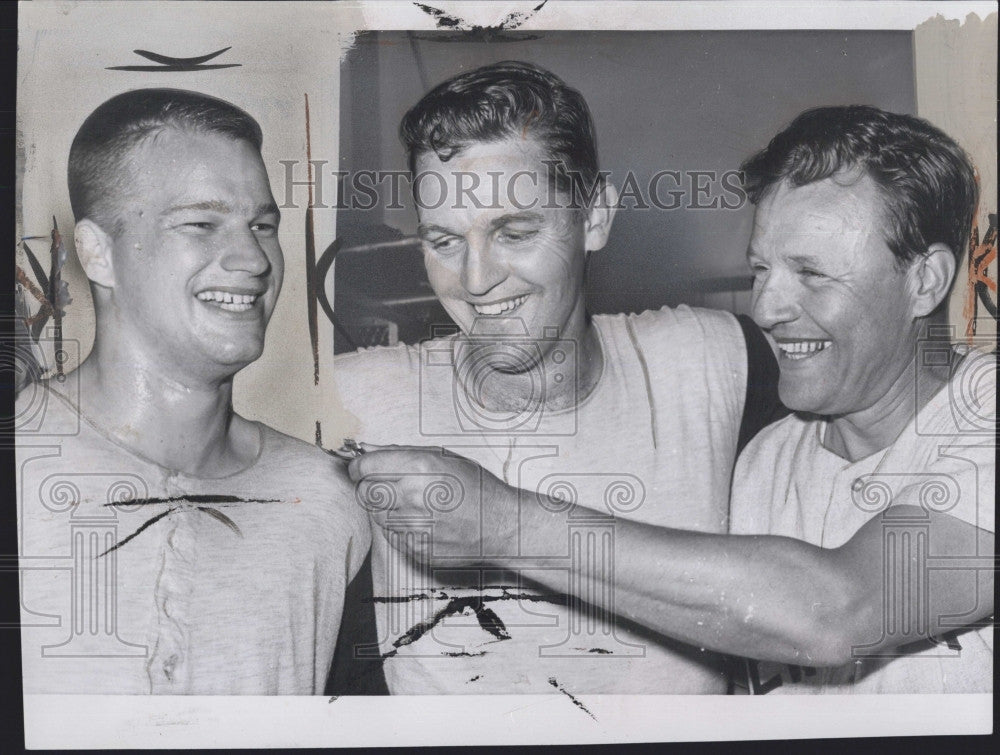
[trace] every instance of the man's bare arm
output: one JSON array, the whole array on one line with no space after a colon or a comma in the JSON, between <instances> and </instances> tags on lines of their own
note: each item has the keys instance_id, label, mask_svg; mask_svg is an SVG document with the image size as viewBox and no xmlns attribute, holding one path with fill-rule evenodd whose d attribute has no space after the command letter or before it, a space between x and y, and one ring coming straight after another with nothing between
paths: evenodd
<instances>
[{"instance_id":1,"label":"man's bare arm","mask_svg":"<svg viewBox=\"0 0 1000 755\"><path fill-rule=\"evenodd\" d=\"M882 518L874 517L842 548L826 549L787 537L704 534L617 520L614 531L616 559L613 590L598 589L608 578L595 564L581 563L579 568L590 582L587 596L611 595L613 604L604 607L659 632L705 648L756 658L809 666L835 666L851 661L855 647L873 653L957 628L941 618L971 613L970 622L991 615L993 608L993 571L939 570L918 577L911 569L911 584L886 587L884 574L905 574L914 556L903 548L886 548ZM994 535L945 514L931 514L929 523L935 555L958 557L993 553ZM566 538L566 523L538 506L527 512L522 506L522 525L536 538ZM565 589L566 579L556 571L531 572L551 589ZM912 617L910 632L884 633L890 611L900 627L905 616ZM928 620L915 621L921 610Z\"/></svg>"},{"instance_id":2,"label":"man's bare arm","mask_svg":"<svg viewBox=\"0 0 1000 755\"><path fill-rule=\"evenodd\" d=\"M877 515L840 548L826 549L787 537L707 534L665 528L619 519L614 522L614 574L610 574L599 564L584 562L573 566L583 577L580 597L669 636L712 650L799 665L834 666L850 661L853 649L864 645L867 653L882 650L955 629L944 617L965 616L964 625L989 616L993 610L993 574L990 568L938 570L920 575L926 581L886 590L884 573L905 574L914 557L900 548L886 550L882 517ZM470 552L470 544L481 537L484 553L509 553L510 538L519 537L527 552L565 552L571 514L558 502L543 508L538 495L508 487L473 462L428 449L396 448L373 452L352 463L351 472L363 497L368 475L385 479L401 468L417 474L394 477L398 497L391 514L375 511L376 522L391 528L393 517L427 513L422 494L429 474L452 475L470 498L449 512L434 512L433 553L419 552L411 555L441 567L456 567L468 562L513 569L525 567L523 559L489 556L456 561L455 554ZM993 553L994 535L953 517L912 507L912 511L928 517L933 556L970 557ZM531 570L532 579L553 591L564 592L570 584L563 569ZM906 616L914 618L910 632L883 633L890 610L899 622ZM927 621L915 621L922 611Z\"/></svg>"}]
</instances>

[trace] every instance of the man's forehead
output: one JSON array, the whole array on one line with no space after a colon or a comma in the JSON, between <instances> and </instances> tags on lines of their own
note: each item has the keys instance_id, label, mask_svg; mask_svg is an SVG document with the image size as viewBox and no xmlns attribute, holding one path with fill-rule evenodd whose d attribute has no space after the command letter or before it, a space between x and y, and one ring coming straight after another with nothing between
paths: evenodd
<instances>
[{"instance_id":1,"label":"man's forehead","mask_svg":"<svg viewBox=\"0 0 1000 755\"><path fill-rule=\"evenodd\" d=\"M755 233L807 235L851 235L865 234L883 231L882 201L877 188L870 178L864 177L847 185L832 178L825 179L800 186L792 186L786 181L779 184L759 202L755 215Z\"/></svg>"},{"instance_id":2,"label":"man's forehead","mask_svg":"<svg viewBox=\"0 0 1000 755\"><path fill-rule=\"evenodd\" d=\"M247 141L224 134L208 131L165 126L155 131L135 144L125 155L124 163L138 176L147 175L154 180L160 180L163 170L172 175L194 171L223 173L233 169L235 162L253 165L254 169L263 169L263 160L254 146Z\"/></svg>"},{"instance_id":3,"label":"man's forehead","mask_svg":"<svg viewBox=\"0 0 1000 755\"><path fill-rule=\"evenodd\" d=\"M892 263L893 258L885 240L882 200L874 181L866 177L849 183L836 179L826 179L797 187L784 182L775 187L758 204L747 255L751 259L773 260L778 258L801 264L820 264L842 272Z\"/></svg>"},{"instance_id":4,"label":"man's forehead","mask_svg":"<svg viewBox=\"0 0 1000 755\"><path fill-rule=\"evenodd\" d=\"M480 142L469 146L447 160L441 160L436 154L428 153L420 156L415 165L414 192L419 220L425 230L435 226L460 233L477 226L487 230L509 222L539 222L543 219L561 226L565 215L568 224L576 217L563 192L557 189L549 174L552 169L543 162L548 158L534 137L517 138L491 142Z\"/></svg>"},{"instance_id":5,"label":"man's forehead","mask_svg":"<svg viewBox=\"0 0 1000 755\"><path fill-rule=\"evenodd\" d=\"M135 145L124 162L125 175L119 183L123 191L125 203L157 204L164 212L180 208L223 211L270 209L277 211L261 156L252 145L244 141L211 132L189 132L174 128L167 128Z\"/></svg>"},{"instance_id":6,"label":"man's forehead","mask_svg":"<svg viewBox=\"0 0 1000 755\"><path fill-rule=\"evenodd\" d=\"M548 170L545 162L549 158L544 148L536 138L526 135L522 137L514 136L495 141L475 142L463 146L446 160L442 160L438 154L432 151L421 153L415 162L418 172L431 170L443 173L464 172L481 172L492 171L508 174L526 170L544 173Z\"/></svg>"}]
</instances>

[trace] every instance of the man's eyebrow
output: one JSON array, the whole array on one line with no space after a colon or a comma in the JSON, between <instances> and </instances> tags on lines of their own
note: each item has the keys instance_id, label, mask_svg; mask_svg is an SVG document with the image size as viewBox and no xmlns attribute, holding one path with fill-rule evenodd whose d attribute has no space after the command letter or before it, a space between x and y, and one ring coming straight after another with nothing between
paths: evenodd
<instances>
[{"instance_id":1,"label":"man's eyebrow","mask_svg":"<svg viewBox=\"0 0 1000 755\"><path fill-rule=\"evenodd\" d=\"M788 257L788 259L793 262L800 264L815 265L821 264L822 260L818 257L807 254L799 254Z\"/></svg>"},{"instance_id":2,"label":"man's eyebrow","mask_svg":"<svg viewBox=\"0 0 1000 755\"><path fill-rule=\"evenodd\" d=\"M419 224L417 230L417 236L424 237L432 233L439 233L451 235L457 235L450 229L440 226L432 224Z\"/></svg>"},{"instance_id":3,"label":"man's eyebrow","mask_svg":"<svg viewBox=\"0 0 1000 755\"><path fill-rule=\"evenodd\" d=\"M540 222L545 219L540 213L529 211L522 212L504 215L491 221L489 225L491 230L495 229L512 222L523 222L527 221L534 222Z\"/></svg>"},{"instance_id":4,"label":"man's eyebrow","mask_svg":"<svg viewBox=\"0 0 1000 755\"><path fill-rule=\"evenodd\" d=\"M217 212L223 214L227 214L233 211L230 205L220 200L208 200L186 204L173 206L165 211L164 215L185 211L206 211ZM268 202L258 205L253 212L254 217L266 214L280 214L279 207L273 202Z\"/></svg>"},{"instance_id":5,"label":"man's eyebrow","mask_svg":"<svg viewBox=\"0 0 1000 755\"><path fill-rule=\"evenodd\" d=\"M497 228L512 222L540 222L544 220L544 216L536 212L527 211L517 213L507 214L493 220L489 224L490 231ZM453 230L433 224L419 224L417 230L417 235L423 237L432 233L439 233L451 235L459 235Z\"/></svg>"},{"instance_id":6,"label":"man's eyebrow","mask_svg":"<svg viewBox=\"0 0 1000 755\"><path fill-rule=\"evenodd\" d=\"M217 200L208 200L204 201L174 206L164 212L165 215L178 212L194 210L211 211L222 213L227 213L231 212L230 206L224 202Z\"/></svg>"}]
</instances>

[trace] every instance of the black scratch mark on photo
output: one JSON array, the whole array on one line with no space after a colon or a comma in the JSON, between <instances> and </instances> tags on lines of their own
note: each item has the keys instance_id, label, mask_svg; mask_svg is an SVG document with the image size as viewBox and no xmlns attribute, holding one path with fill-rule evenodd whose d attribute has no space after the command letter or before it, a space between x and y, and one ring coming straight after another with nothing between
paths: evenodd
<instances>
[{"instance_id":1,"label":"black scratch mark on photo","mask_svg":"<svg viewBox=\"0 0 1000 755\"><path fill-rule=\"evenodd\" d=\"M549 684L565 695L571 700L573 704L586 713L594 720L597 721L596 717L574 696L563 688L559 684L555 677L550 677L548 680Z\"/></svg>"},{"instance_id":2,"label":"black scratch mark on photo","mask_svg":"<svg viewBox=\"0 0 1000 755\"><path fill-rule=\"evenodd\" d=\"M137 501L129 501L128 505L137 504L164 503L181 501L191 503L201 502L216 503L222 503L279 502L275 500L263 499L241 499L234 496L198 495L161 499L144 499ZM192 510L188 506L173 506L147 520L132 533L95 557L100 558L120 548L132 540L152 525L178 510ZM221 511L202 505L195 505L194 509L207 515L224 525L242 539L243 534L237 524L229 517ZM104 506L111 506L122 505L122 502L104 504Z\"/></svg>"},{"instance_id":3,"label":"black scratch mark on photo","mask_svg":"<svg viewBox=\"0 0 1000 755\"><path fill-rule=\"evenodd\" d=\"M242 64L205 64L211 60L231 49L231 46L204 55L189 57L174 57L140 49L132 50L136 54L158 65L127 65L106 67L106 70L114 70L140 72L183 72L213 70L235 67L241 67Z\"/></svg>"},{"instance_id":4,"label":"black scratch mark on photo","mask_svg":"<svg viewBox=\"0 0 1000 755\"><path fill-rule=\"evenodd\" d=\"M193 494L189 495L163 498L143 498L111 502L102 505L107 506L136 506L183 502L194 504L224 504L247 503L281 503L281 499L266 499L246 498L230 495L204 494Z\"/></svg>"},{"instance_id":5,"label":"black scratch mark on photo","mask_svg":"<svg viewBox=\"0 0 1000 755\"><path fill-rule=\"evenodd\" d=\"M197 509L210 516L226 526L239 536L242 537L242 532L235 522L219 510L214 509L203 506L198 506Z\"/></svg>"},{"instance_id":6,"label":"black scratch mark on photo","mask_svg":"<svg viewBox=\"0 0 1000 755\"><path fill-rule=\"evenodd\" d=\"M482 595L451 599L447 605L435 613L430 619L416 624L393 642L393 649L382 655L384 659L395 656L399 648L409 645L418 640L448 616L460 614L468 609L474 611L481 627L486 631L499 640L506 640L511 638L500 618L492 611L482 606L485 599Z\"/></svg>"},{"instance_id":7,"label":"black scratch mark on photo","mask_svg":"<svg viewBox=\"0 0 1000 755\"><path fill-rule=\"evenodd\" d=\"M118 549L136 537L147 528L176 510L177 507L173 507L151 518L144 523L133 533L107 549L96 557L100 558Z\"/></svg>"},{"instance_id":8,"label":"black scratch mark on photo","mask_svg":"<svg viewBox=\"0 0 1000 755\"><path fill-rule=\"evenodd\" d=\"M497 41L518 40L522 38L514 35L505 38L504 33L512 31L524 24L544 7L548 0L544 0L527 11L509 13L496 25L484 26L467 22L463 18L450 14L443 10L414 1L415 6L433 18L438 29L453 31L463 31L476 36L481 40ZM536 37L523 37L529 40Z\"/></svg>"},{"instance_id":9,"label":"black scratch mark on photo","mask_svg":"<svg viewBox=\"0 0 1000 755\"><path fill-rule=\"evenodd\" d=\"M476 615L480 625L483 629L498 639L503 640L510 639L510 634L508 633L504 624L497 614L490 609L480 606L476 611Z\"/></svg>"},{"instance_id":10,"label":"black scratch mark on photo","mask_svg":"<svg viewBox=\"0 0 1000 755\"><path fill-rule=\"evenodd\" d=\"M402 596L375 596L370 599L371 602L376 603L394 604L397 603L406 603L419 600L438 599L438 596L432 596L426 593L419 593L414 595ZM447 599L448 596L441 596L441 599Z\"/></svg>"}]
</instances>

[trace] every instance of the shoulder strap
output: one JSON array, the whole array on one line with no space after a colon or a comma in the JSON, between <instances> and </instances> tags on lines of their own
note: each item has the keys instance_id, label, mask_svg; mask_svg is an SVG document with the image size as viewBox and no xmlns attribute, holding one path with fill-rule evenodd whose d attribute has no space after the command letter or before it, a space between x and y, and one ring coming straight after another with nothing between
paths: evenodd
<instances>
[{"instance_id":1,"label":"shoulder strap","mask_svg":"<svg viewBox=\"0 0 1000 755\"><path fill-rule=\"evenodd\" d=\"M738 315L737 319L742 330L747 350L747 379L745 401L738 438L737 456L755 435L767 425L789 414L789 410L781 403L778 394L779 367L773 352L761 330L747 315Z\"/></svg>"}]
</instances>

